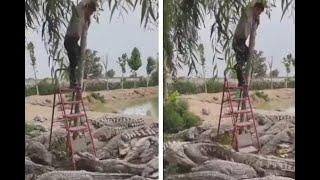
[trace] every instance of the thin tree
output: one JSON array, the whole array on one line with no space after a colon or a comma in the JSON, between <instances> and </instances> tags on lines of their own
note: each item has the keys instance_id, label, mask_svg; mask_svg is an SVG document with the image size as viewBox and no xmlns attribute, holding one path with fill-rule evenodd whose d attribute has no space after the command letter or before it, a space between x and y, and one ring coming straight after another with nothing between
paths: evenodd
<instances>
[{"instance_id":1,"label":"thin tree","mask_svg":"<svg viewBox=\"0 0 320 180\"><path fill-rule=\"evenodd\" d=\"M106 54L105 58L105 62L103 62L103 63L105 70L106 85L107 86L106 89L109 90L108 81L108 73L107 75L108 71L108 55Z\"/></svg>"},{"instance_id":2,"label":"thin tree","mask_svg":"<svg viewBox=\"0 0 320 180\"><path fill-rule=\"evenodd\" d=\"M126 74L126 65L128 60L127 55L125 52L121 57L118 57L118 62L116 62L120 65L122 74L121 75L121 89L123 89L124 75L125 72Z\"/></svg>"},{"instance_id":3,"label":"thin tree","mask_svg":"<svg viewBox=\"0 0 320 180\"><path fill-rule=\"evenodd\" d=\"M134 47L133 51L132 49L131 57L128 62L128 64L132 71L133 75L133 77L137 77L137 71L141 66L142 65L140 53L138 49L139 48ZM134 88L136 88L136 82L134 79Z\"/></svg>"},{"instance_id":4,"label":"thin tree","mask_svg":"<svg viewBox=\"0 0 320 180\"><path fill-rule=\"evenodd\" d=\"M205 74L206 73L205 70L205 63L204 52L204 48L203 44L200 44L198 48L199 53L200 57L200 62L202 67L203 73L202 78L203 78L205 93L207 93L207 86Z\"/></svg>"},{"instance_id":5,"label":"thin tree","mask_svg":"<svg viewBox=\"0 0 320 180\"><path fill-rule=\"evenodd\" d=\"M273 69L272 71L273 61L273 56L271 56L271 60L272 61L268 62L269 68L269 75L271 82L271 89L273 89L273 78L272 73Z\"/></svg>"},{"instance_id":6,"label":"thin tree","mask_svg":"<svg viewBox=\"0 0 320 180\"><path fill-rule=\"evenodd\" d=\"M147 88L149 84L149 80L150 74L154 71L152 70L156 69L156 62L152 57L148 57L147 60L147 64L146 68L147 74Z\"/></svg>"},{"instance_id":7,"label":"thin tree","mask_svg":"<svg viewBox=\"0 0 320 180\"><path fill-rule=\"evenodd\" d=\"M285 87L288 88L288 84L289 74L291 71L292 56L293 55L289 54L285 57L284 57L282 62L284 65L286 69L286 74Z\"/></svg>"},{"instance_id":8,"label":"thin tree","mask_svg":"<svg viewBox=\"0 0 320 180\"><path fill-rule=\"evenodd\" d=\"M37 95L39 95L38 82L36 74L36 58L34 52L34 46L32 42L29 42L27 46L28 51L29 51L31 62L31 64L33 68L35 80L36 91Z\"/></svg>"}]
</instances>

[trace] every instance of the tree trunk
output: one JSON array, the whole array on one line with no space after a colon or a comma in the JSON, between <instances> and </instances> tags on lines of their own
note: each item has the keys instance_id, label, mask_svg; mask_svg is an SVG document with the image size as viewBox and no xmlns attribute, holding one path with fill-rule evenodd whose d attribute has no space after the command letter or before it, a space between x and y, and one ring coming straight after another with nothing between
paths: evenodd
<instances>
[{"instance_id":1,"label":"tree trunk","mask_svg":"<svg viewBox=\"0 0 320 180\"><path fill-rule=\"evenodd\" d=\"M81 51L80 51L81 53L80 58L78 62L78 64L76 70L76 76L77 82L81 87L82 89L83 82L84 68L84 64L85 52L87 44L87 37L88 27L86 28L84 28L81 37L80 45ZM80 113L80 108L79 104L76 104L75 107L75 113ZM76 92L76 100L79 101L82 99L81 94L77 94ZM74 125L77 126L78 124L78 120L74 120ZM77 136L77 133L74 133L74 138L78 137ZM82 117L81 119L80 117L80 123L81 121Z\"/></svg>"},{"instance_id":2,"label":"tree trunk","mask_svg":"<svg viewBox=\"0 0 320 180\"><path fill-rule=\"evenodd\" d=\"M285 87L288 88L288 72L287 75L285 82Z\"/></svg>"},{"instance_id":3,"label":"tree trunk","mask_svg":"<svg viewBox=\"0 0 320 180\"><path fill-rule=\"evenodd\" d=\"M136 73L134 70L134 77L133 75L134 79L133 81L134 83L134 88L136 88L136 76L137 78Z\"/></svg>"},{"instance_id":4,"label":"tree trunk","mask_svg":"<svg viewBox=\"0 0 320 180\"><path fill-rule=\"evenodd\" d=\"M257 25L256 23L252 23L251 28L249 43L249 58L245 68L245 81L247 85L247 88L244 89L242 97L248 97L249 95L249 89L251 78L252 70L252 66L253 56L254 52L255 40ZM246 109L246 102L244 101L241 106L241 110ZM240 118L240 122L243 122L243 114L241 114Z\"/></svg>"},{"instance_id":5,"label":"tree trunk","mask_svg":"<svg viewBox=\"0 0 320 180\"><path fill-rule=\"evenodd\" d=\"M163 91L164 95L163 93L164 99L164 103L165 101L168 97L168 87L167 80L167 76L168 72L167 74L166 58L164 58L163 73L163 85L164 93Z\"/></svg>"},{"instance_id":6,"label":"tree trunk","mask_svg":"<svg viewBox=\"0 0 320 180\"><path fill-rule=\"evenodd\" d=\"M205 74L205 69L204 65L202 66L203 70L203 79L204 81L205 93L207 93L207 86Z\"/></svg>"},{"instance_id":7,"label":"tree trunk","mask_svg":"<svg viewBox=\"0 0 320 180\"><path fill-rule=\"evenodd\" d=\"M108 83L108 78L106 78L106 90L109 90Z\"/></svg>"},{"instance_id":8,"label":"tree trunk","mask_svg":"<svg viewBox=\"0 0 320 180\"><path fill-rule=\"evenodd\" d=\"M271 81L271 89L273 89L273 82L272 71L273 61L273 57L271 57L272 59L271 58L270 69L270 76L269 74Z\"/></svg>"},{"instance_id":9,"label":"tree trunk","mask_svg":"<svg viewBox=\"0 0 320 180\"><path fill-rule=\"evenodd\" d=\"M36 74L36 70L34 66L33 67L35 79L35 83L37 95L39 95L38 82Z\"/></svg>"},{"instance_id":10,"label":"tree trunk","mask_svg":"<svg viewBox=\"0 0 320 180\"><path fill-rule=\"evenodd\" d=\"M147 75L147 88L149 84L149 75Z\"/></svg>"},{"instance_id":11,"label":"tree trunk","mask_svg":"<svg viewBox=\"0 0 320 180\"><path fill-rule=\"evenodd\" d=\"M121 87L123 90L123 74L122 72L121 81Z\"/></svg>"},{"instance_id":12,"label":"tree trunk","mask_svg":"<svg viewBox=\"0 0 320 180\"><path fill-rule=\"evenodd\" d=\"M255 42L256 31L257 27L256 23L253 23L251 29L250 37L249 42L249 58L245 68L246 68L245 73L246 82L248 86L248 90L249 88L249 87L251 79L253 59L254 50ZM245 95L248 95L248 93L249 92L245 91Z\"/></svg>"}]
</instances>

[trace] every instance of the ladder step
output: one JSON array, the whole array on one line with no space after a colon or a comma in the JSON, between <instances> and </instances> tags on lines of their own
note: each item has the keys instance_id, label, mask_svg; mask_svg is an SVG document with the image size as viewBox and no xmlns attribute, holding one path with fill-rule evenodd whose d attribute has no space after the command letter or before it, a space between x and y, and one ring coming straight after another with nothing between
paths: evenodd
<instances>
[{"instance_id":1,"label":"ladder step","mask_svg":"<svg viewBox=\"0 0 320 180\"><path fill-rule=\"evenodd\" d=\"M69 130L71 132L76 132L80 131L87 130L87 126L79 126L75 127L70 127Z\"/></svg>"},{"instance_id":2,"label":"ladder step","mask_svg":"<svg viewBox=\"0 0 320 180\"><path fill-rule=\"evenodd\" d=\"M252 146L248 146L239 148L239 152L244 153L254 153L258 152L258 149L255 147L251 145Z\"/></svg>"},{"instance_id":3,"label":"ladder step","mask_svg":"<svg viewBox=\"0 0 320 180\"><path fill-rule=\"evenodd\" d=\"M253 122L239 122L235 124L237 125L235 126L240 127L246 127L251 126L249 127L253 126Z\"/></svg>"},{"instance_id":4,"label":"ladder step","mask_svg":"<svg viewBox=\"0 0 320 180\"><path fill-rule=\"evenodd\" d=\"M68 114L62 116L65 118L72 119L85 116L85 113L76 113L74 114Z\"/></svg>"}]
</instances>

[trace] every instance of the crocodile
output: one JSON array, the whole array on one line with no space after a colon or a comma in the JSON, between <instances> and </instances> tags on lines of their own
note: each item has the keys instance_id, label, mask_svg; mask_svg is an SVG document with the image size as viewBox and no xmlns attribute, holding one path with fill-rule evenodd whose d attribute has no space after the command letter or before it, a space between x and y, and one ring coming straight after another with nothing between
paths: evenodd
<instances>
[{"instance_id":1,"label":"crocodile","mask_svg":"<svg viewBox=\"0 0 320 180\"><path fill-rule=\"evenodd\" d=\"M91 154L86 152L83 153L77 152L74 157L76 164L76 166L78 169L90 171L106 173L128 173L136 175L140 175L144 177L146 177L152 174L157 168L157 159L154 159L144 164L134 164L127 162L123 160L116 159L112 159L100 160L95 157Z\"/></svg>"},{"instance_id":2,"label":"crocodile","mask_svg":"<svg viewBox=\"0 0 320 180\"><path fill-rule=\"evenodd\" d=\"M200 171L198 172L193 172L184 174L170 175L166 178L164 179L169 180L197 180L201 179L212 180L236 180L236 179L232 177L225 174L214 171Z\"/></svg>"},{"instance_id":3,"label":"crocodile","mask_svg":"<svg viewBox=\"0 0 320 180\"><path fill-rule=\"evenodd\" d=\"M128 161L126 162L137 163L145 163L149 161L155 156L157 156L158 152L158 138L154 136L149 136L141 138L134 142L130 142L131 146L127 146L129 147L125 149L122 149L120 154L121 156L125 156L124 160Z\"/></svg>"},{"instance_id":4,"label":"crocodile","mask_svg":"<svg viewBox=\"0 0 320 180\"><path fill-rule=\"evenodd\" d=\"M264 121L270 121L274 123L280 121L286 121L290 122L294 124L295 122L295 115L294 113L280 112L273 111L269 111L263 112L265 111L260 111L255 113L256 119L260 120L258 122L262 123Z\"/></svg>"},{"instance_id":5,"label":"crocodile","mask_svg":"<svg viewBox=\"0 0 320 180\"><path fill-rule=\"evenodd\" d=\"M90 172L82 170L78 171L54 171L45 173L41 175L36 179L39 180L57 180L55 179L64 180L80 180L78 179L85 180L97 180L114 179L112 180L128 179L133 176L133 174L123 173L106 173L94 172Z\"/></svg>"},{"instance_id":6,"label":"crocodile","mask_svg":"<svg viewBox=\"0 0 320 180\"><path fill-rule=\"evenodd\" d=\"M126 129L110 139L107 143L107 144L97 151L97 152L99 159L105 159L117 157L122 154L123 155L127 153L122 153L122 150L126 152L130 145L130 142L135 139L150 136L156 136L158 133L158 129L154 129L147 126L143 126L141 127L137 127L137 129Z\"/></svg>"},{"instance_id":7,"label":"crocodile","mask_svg":"<svg viewBox=\"0 0 320 180\"><path fill-rule=\"evenodd\" d=\"M104 126L100 128L95 131L93 135L95 139L96 137L99 141L103 141L105 142L109 140L113 137L119 134L122 134L120 133L127 129L126 127L121 127L123 126L117 127Z\"/></svg>"},{"instance_id":8,"label":"crocodile","mask_svg":"<svg viewBox=\"0 0 320 180\"><path fill-rule=\"evenodd\" d=\"M121 134L121 137L124 142L126 142L134 138L139 138L149 136L154 136L158 134L158 129L148 127L144 126L140 128L135 130L129 130Z\"/></svg>"},{"instance_id":9,"label":"crocodile","mask_svg":"<svg viewBox=\"0 0 320 180\"><path fill-rule=\"evenodd\" d=\"M25 175L28 175L37 176L44 173L49 172L54 170L55 169L49 166L38 164L33 162L27 157L25 157Z\"/></svg>"},{"instance_id":10,"label":"crocodile","mask_svg":"<svg viewBox=\"0 0 320 180\"><path fill-rule=\"evenodd\" d=\"M110 127L118 126L125 127L127 128L141 126L145 124L144 120L142 118L134 119L135 118L121 116L117 117L109 117L109 115L105 115L103 116L92 120L92 123L95 128L99 128L103 126L112 126Z\"/></svg>"},{"instance_id":11,"label":"crocodile","mask_svg":"<svg viewBox=\"0 0 320 180\"><path fill-rule=\"evenodd\" d=\"M263 176L270 175L278 175L288 177L294 177L295 167L295 161L290 159L286 159L280 158L273 156L265 156L247 153L243 153L234 151L231 147L224 146L217 143L201 143L179 142L170 142L165 144L165 157L167 161L176 161L171 158L176 158L178 163L182 163L183 166L187 161L189 166L194 167L200 164L209 159L219 158L219 159L231 161L246 164L254 168L259 174ZM171 159L167 159L169 155ZM175 155L171 155L169 154L177 154Z\"/></svg>"}]
</instances>

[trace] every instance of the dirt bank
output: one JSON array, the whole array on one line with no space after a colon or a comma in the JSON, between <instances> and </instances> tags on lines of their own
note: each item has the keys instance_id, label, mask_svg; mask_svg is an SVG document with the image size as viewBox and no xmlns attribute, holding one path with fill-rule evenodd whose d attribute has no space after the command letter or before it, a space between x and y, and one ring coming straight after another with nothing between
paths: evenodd
<instances>
[{"instance_id":1,"label":"dirt bank","mask_svg":"<svg viewBox=\"0 0 320 180\"><path fill-rule=\"evenodd\" d=\"M207 124L216 125L218 122L222 93L199 93L201 94L186 95L182 95L182 98L187 100L189 104L190 108L189 110L200 117L204 122L202 123ZM266 90L262 90L264 94L266 94L270 100L266 102L265 100L261 99L257 99L253 101L253 106L257 111L262 110L275 110L284 111L287 109L294 107L295 101L295 89L291 88L283 88L285 89ZM209 111L209 115L202 115L202 109L205 109ZM254 93L254 91L251 91L250 94Z\"/></svg>"},{"instance_id":2,"label":"dirt bank","mask_svg":"<svg viewBox=\"0 0 320 180\"><path fill-rule=\"evenodd\" d=\"M50 127L50 123L52 111L52 107L53 95L34 96L29 96L25 98L25 121L28 123L34 123L34 118L38 115L42 116L45 120L40 124L46 128ZM108 104L112 104L112 103L116 104L127 103L130 99L130 101L143 99L149 96L156 96L158 92L158 87L150 87L146 88L124 89L105 91L96 91L94 92L104 96L104 98ZM111 116L122 115L118 113L110 113L93 111L87 110L88 117L92 119L108 114ZM148 122L154 122L158 120L153 118L144 116L143 118ZM84 97L90 94L92 92L85 92ZM88 102L84 102L88 105ZM133 114L129 117L134 116ZM129 115L124 115L127 116Z\"/></svg>"}]
</instances>

